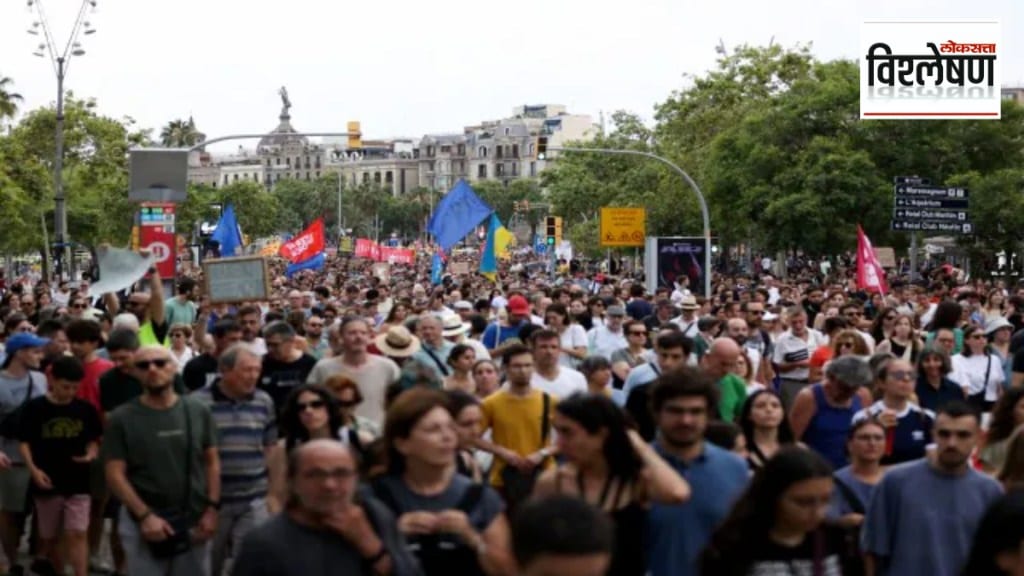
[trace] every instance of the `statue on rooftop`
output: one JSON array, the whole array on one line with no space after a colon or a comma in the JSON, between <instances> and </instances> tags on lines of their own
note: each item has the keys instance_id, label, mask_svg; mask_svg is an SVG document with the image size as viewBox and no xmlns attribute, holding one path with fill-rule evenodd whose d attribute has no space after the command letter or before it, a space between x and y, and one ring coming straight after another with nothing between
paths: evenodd
<instances>
[{"instance_id":1,"label":"statue on rooftop","mask_svg":"<svg viewBox=\"0 0 1024 576\"><path fill-rule=\"evenodd\" d=\"M281 116L289 116L289 110L292 105L290 101L286 87L282 86L279 91L280 96L282 101L282 107Z\"/></svg>"}]
</instances>

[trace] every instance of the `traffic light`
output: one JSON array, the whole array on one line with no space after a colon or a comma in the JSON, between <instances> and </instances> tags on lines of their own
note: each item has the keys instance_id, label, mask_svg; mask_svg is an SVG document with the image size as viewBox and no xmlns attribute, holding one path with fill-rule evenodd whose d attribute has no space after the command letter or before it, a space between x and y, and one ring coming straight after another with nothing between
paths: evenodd
<instances>
[{"instance_id":1,"label":"traffic light","mask_svg":"<svg viewBox=\"0 0 1024 576\"><path fill-rule=\"evenodd\" d=\"M546 153L548 142L548 136L539 136L537 144L537 153L536 155L537 159L543 160L546 159Z\"/></svg>"},{"instance_id":2,"label":"traffic light","mask_svg":"<svg viewBox=\"0 0 1024 576\"><path fill-rule=\"evenodd\" d=\"M561 217L550 216L546 218L546 242L548 246L553 246L561 242L563 229L563 222Z\"/></svg>"}]
</instances>

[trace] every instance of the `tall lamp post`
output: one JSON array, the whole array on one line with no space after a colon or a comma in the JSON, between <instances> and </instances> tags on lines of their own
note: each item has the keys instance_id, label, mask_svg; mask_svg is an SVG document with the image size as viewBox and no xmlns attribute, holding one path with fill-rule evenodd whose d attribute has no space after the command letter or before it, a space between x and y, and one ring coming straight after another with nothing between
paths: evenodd
<instances>
[{"instance_id":1,"label":"tall lamp post","mask_svg":"<svg viewBox=\"0 0 1024 576\"><path fill-rule=\"evenodd\" d=\"M28 9L36 14L36 19L28 30L29 35L42 36L43 41L38 44L34 55L41 58L49 57L57 79L57 99L54 170L54 192L55 206L54 221L55 235L56 273L59 278L63 277L65 266L70 266L70 256L67 220L66 201L62 177L64 149L64 81L72 56L84 56L85 52L78 39L80 34L91 35L96 31L86 19L87 12L96 10L97 0L83 0L80 6L72 29L62 51L54 40L41 0L27 0Z\"/></svg>"}]
</instances>

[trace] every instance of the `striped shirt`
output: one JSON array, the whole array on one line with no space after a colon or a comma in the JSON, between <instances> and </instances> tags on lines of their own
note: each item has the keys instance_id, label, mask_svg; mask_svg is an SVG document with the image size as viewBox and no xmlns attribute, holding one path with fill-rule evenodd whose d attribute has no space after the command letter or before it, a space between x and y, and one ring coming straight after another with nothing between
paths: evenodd
<instances>
[{"instance_id":1,"label":"striped shirt","mask_svg":"<svg viewBox=\"0 0 1024 576\"><path fill-rule=\"evenodd\" d=\"M252 395L240 400L230 399L220 388L220 382L211 385L194 392L192 396L209 407L218 431L218 447L221 469L221 501L226 504L246 502L265 497L268 490L268 475L265 453L266 448L274 445L277 441L276 414L273 401L266 392L256 389Z\"/></svg>"}]
</instances>

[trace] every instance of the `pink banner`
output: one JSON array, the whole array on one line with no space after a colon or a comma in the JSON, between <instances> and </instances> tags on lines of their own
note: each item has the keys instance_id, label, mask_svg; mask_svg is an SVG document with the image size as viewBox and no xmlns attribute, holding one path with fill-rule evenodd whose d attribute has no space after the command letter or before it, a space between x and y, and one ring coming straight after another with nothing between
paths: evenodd
<instances>
[{"instance_id":1,"label":"pink banner","mask_svg":"<svg viewBox=\"0 0 1024 576\"><path fill-rule=\"evenodd\" d=\"M379 262L387 262L391 264L398 264L411 265L415 264L415 250L402 248L394 248L386 246L382 246L371 240L361 238L356 240L354 250L354 256Z\"/></svg>"}]
</instances>

